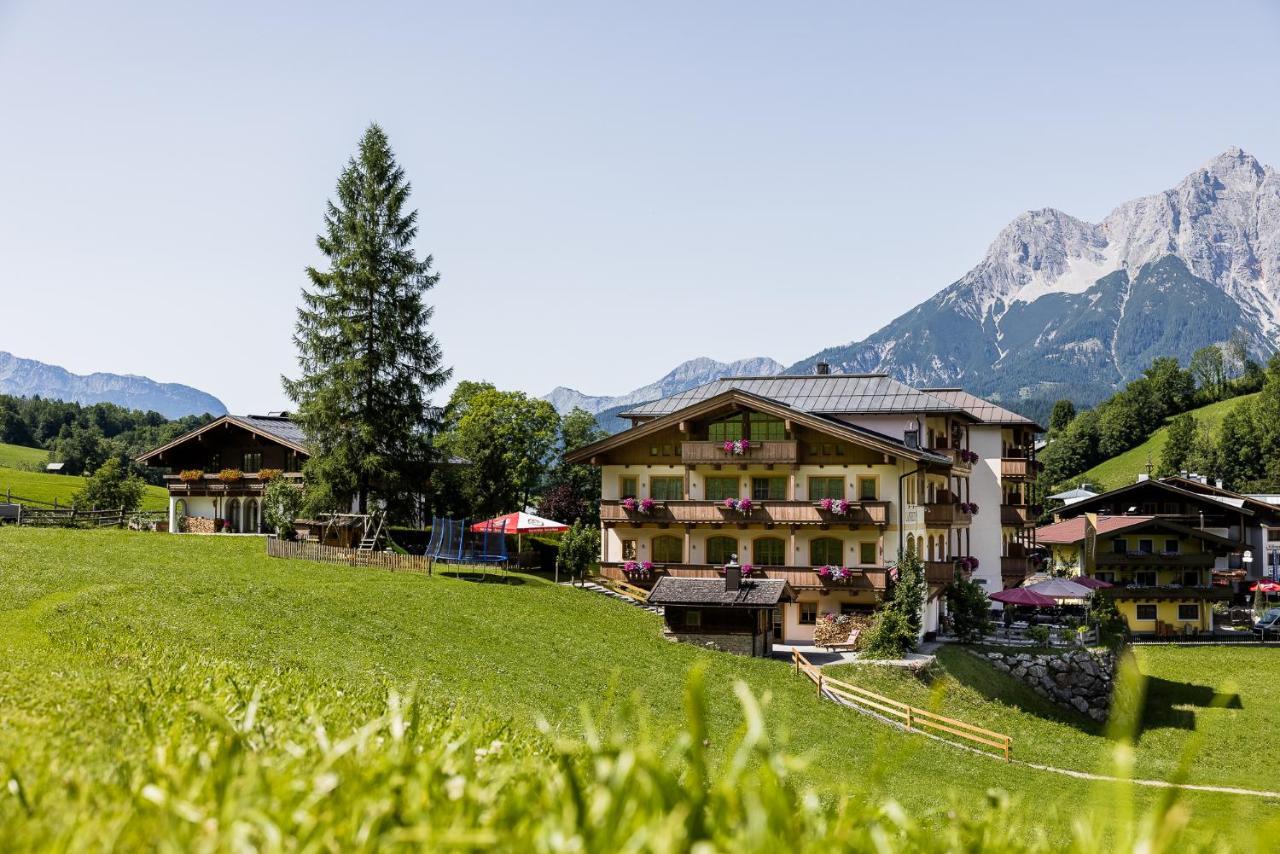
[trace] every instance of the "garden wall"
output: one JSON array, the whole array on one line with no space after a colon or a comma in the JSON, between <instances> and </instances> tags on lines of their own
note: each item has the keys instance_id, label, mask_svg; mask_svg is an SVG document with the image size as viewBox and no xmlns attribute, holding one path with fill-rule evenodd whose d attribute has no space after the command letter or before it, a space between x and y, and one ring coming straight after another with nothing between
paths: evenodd
<instances>
[{"instance_id":1,"label":"garden wall","mask_svg":"<svg viewBox=\"0 0 1280 854\"><path fill-rule=\"evenodd\" d=\"M993 651L973 654L984 659L998 670L1008 674L1031 687L1037 693L1058 705L1084 714L1101 723L1107 719L1110 710L1115 676L1116 656L1106 649L1076 649L1065 653L1045 653L1037 654Z\"/></svg>"}]
</instances>

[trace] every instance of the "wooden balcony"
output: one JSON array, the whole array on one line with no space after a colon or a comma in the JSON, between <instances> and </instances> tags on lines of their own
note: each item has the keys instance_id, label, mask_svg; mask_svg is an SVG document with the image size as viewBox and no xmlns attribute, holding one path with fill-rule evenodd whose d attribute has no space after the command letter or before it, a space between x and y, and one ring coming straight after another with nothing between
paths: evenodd
<instances>
[{"instance_id":1,"label":"wooden balcony","mask_svg":"<svg viewBox=\"0 0 1280 854\"><path fill-rule=\"evenodd\" d=\"M970 525L972 520L972 514L962 511L959 503L942 503L924 504L926 527L966 527Z\"/></svg>"},{"instance_id":2,"label":"wooden balcony","mask_svg":"<svg viewBox=\"0 0 1280 854\"><path fill-rule=\"evenodd\" d=\"M953 470L958 474L964 474L972 471L972 463L961 458L961 453L962 449L946 447L936 447L929 450L951 457Z\"/></svg>"},{"instance_id":3,"label":"wooden balcony","mask_svg":"<svg viewBox=\"0 0 1280 854\"><path fill-rule=\"evenodd\" d=\"M829 527L847 526L851 528L887 525L889 517L889 501L869 501L853 502L849 514L841 515L822 510L816 503L807 501L767 500L755 502L749 514L726 509L721 501L687 500L658 502L649 514L625 510L617 500L603 500L600 504L600 518L604 524L711 525L799 525Z\"/></svg>"},{"instance_id":4,"label":"wooden balcony","mask_svg":"<svg viewBox=\"0 0 1280 854\"><path fill-rule=\"evenodd\" d=\"M250 496L263 493L269 481L264 480L255 473L246 473L237 481L222 481L217 474L205 474L197 481L184 481L177 475L164 475L165 484L170 494L176 497L227 496ZM304 476L301 472L282 473L279 477L300 486Z\"/></svg>"},{"instance_id":5,"label":"wooden balcony","mask_svg":"<svg viewBox=\"0 0 1280 854\"><path fill-rule=\"evenodd\" d=\"M1215 564L1215 556L1207 554L1128 553L1124 554L1108 553L1099 553L1096 557L1096 566L1101 567L1130 566L1148 568L1160 568L1165 567L1178 569L1187 568L1212 568Z\"/></svg>"},{"instance_id":6,"label":"wooden balcony","mask_svg":"<svg viewBox=\"0 0 1280 854\"><path fill-rule=\"evenodd\" d=\"M1014 480L1034 478L1041 467L1040 463L1026 457L1004 457L1001 461L1001 477Z\"/></svg>"},{"instance_id":7,"label":"wooden balcony","mask_svg":"<svg viewBox=\"0 0 1280 854\"><path fill-rule=\"evenodd\" d=\"M839 590L868 591L882 594L887 589L888 571L887 567L851 567L853 574L848 580L835 581L825 580L817 574L817 567L807 566L786 567L756 567L750 579L764 578L786 580L796 590ZM662 575L696 578L723 578L723 568L717 565L701 564L655 564L654 569L648 578L629 579L622 570L622 562L601 562L600 574L613 580L626 581L647 589Z\"/></svg>"},{"instance_id":8,"label":"wooden balcony","mask_svg":"<svg viewBox=\"0 0 1280 854\"><path fill-rule=\"evenodd\" d=\"M783 464L795 464L798 459L798 442L793 440L750 441L750 449L740 455L724 451L724 442L702 441L687 441L682 443L682 460L686 465L723 464L762 464L766 465Z\"/></svg>"},{"instance_id":9,"label":"wooden balcony","mask_svg":"<svg viewBox=\"0 0 1280 854\"><path fill-rule=\"evenodd\" d=\"M1032 572L1032 563L1029 557L1001 556L1001 573L1002 583L1007 587L1020 585Z\"/></svg>"},{"instance_id":10,"label":"wooden balcony","mask_svg":"<svg viewBox=\"0 0 1280 854\"><path fill-rule=\"evenodd\" d=\"M1034 526L1037 518L1029 505L1021 504L1001 504L1001 525L1007 527L1023 527Z\"/></svg>"},{"instance_id":11,"label":"wooden balcony","mask_svg":"<svg viewBox=\"0 0 1280 854\"><path fill-rule=\"evenodd\" d=\"M1132 600L1185 601L1189 602L1206 600L1217 601L1229 601L1234 594L1229 588L1217 587L1211 585L1199 586L1142 586L1118 584L1110 588L1098 590L1098 594L1114 599L1123 600Z\"/></svg>"},{"instance_id":12,"label":"wooden balcony","mask_svg":"<svg viewBox=\"0 0 1280 854\"><path fill-rule=\"evenodd\" d=\"M925 568L926 581L929 585L942 586L949 584L954 580L956 573L956 566L954 561L925 561Z\"/></svg>"}]
</instances>

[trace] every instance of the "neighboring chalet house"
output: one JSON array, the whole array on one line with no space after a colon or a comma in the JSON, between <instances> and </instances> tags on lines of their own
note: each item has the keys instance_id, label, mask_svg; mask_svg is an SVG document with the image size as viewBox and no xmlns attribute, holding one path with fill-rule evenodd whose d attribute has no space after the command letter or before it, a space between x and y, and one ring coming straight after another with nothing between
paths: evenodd
<instances>
[{"instance_id":1,"label":"neighboring chalet house","mask_svg":"<svg viewBox=\"0 0 1280 854\"><path fill-rule=\"evenodd\" d=\"M940 593L962 559L977 559L971 575L992 591L1021 582L1029 570L1028 551L1034 543L1032 483L1037 466L1032 448L1037 424L956 389L918 390L881 375L832 375L821 364L817 375L722 379L638 407L622 415L634 426L565 456L567 461L601 467L601 573L645 587L664 576L718 579L733 558L752 569L748 578L787 580L795 598L774 608L772 640L810 642L820 613L868 613L884 600L899 556L910 550L924 559L931 590L924 621L926 630L936 630L942 606Z\"/></svg>"},{"instance_id":2,"label":"neighboring chalet house","mask_svg":"<svg viewBox=\"0 0 1280 854\"><path fill-rule=\"evenodd\" d=\"M1113 585L1094 594L1112 598L1134 634L1162 636L1213 632L1213 603L1231 598L1230 590L1213 584L1213 567L1239 547L1238 541L1203 528L1191 527L1168 516L1136 515L1102 516L1091 512L1038 528L1038 543L1049 548L1055 565L1073 575L1090 576Z\"/></svg>"},{"instance_id":3,"label":"neighboring chalet house","mask_svg":"<svg viewBox=\"0 0 1280 854\"><path fill-rule=\"evenodd\" d=\"M226 526L231 532L264 532L261 501L266 484L260 473L271 470L300 483L302 479L302 466L309 454L302 429L282 413L263 416L223 416L139 457L138 463L167 469L165 481L169 494L169 530L173 532L184 530L210 532Z\"/></svg>"}]
</instances>

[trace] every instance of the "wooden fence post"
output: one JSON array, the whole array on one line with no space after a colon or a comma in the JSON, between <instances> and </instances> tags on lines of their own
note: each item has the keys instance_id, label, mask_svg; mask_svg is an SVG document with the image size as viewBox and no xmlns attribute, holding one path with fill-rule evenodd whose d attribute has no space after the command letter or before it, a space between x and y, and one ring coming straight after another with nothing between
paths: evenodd
<instances>
[{"instance_id":1,"label":"wooden fence post","mask_svg":"<svg viewBox=\"0 0 1280 854\"><path fill-rule=\"evenodd\" d=\"M819 699L823 698L822 697L823 681L823 675L820 670L818 673L816 682L817 686L817 694Z\"/></svg>"},{"instance_id":2,"label":"wooden fence post","mask_svg":"<svg viewBox=\"0 0 1280 854\"><path fill-rule=\"evenodd\" d=\"M906 708L906 730L911 732L912 728L913 719L912 716L912 709L909 705Z\"/></svg>"}]
</instances>

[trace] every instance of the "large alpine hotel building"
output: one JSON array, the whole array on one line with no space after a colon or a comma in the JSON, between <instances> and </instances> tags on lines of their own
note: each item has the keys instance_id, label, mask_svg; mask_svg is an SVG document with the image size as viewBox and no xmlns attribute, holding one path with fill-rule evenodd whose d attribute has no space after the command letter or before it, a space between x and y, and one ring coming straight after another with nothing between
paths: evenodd
<instances>
[{"instance_id":1,"label":"large alpine hotel building","mask_svg":"<svg viewBox=\"0 0 1280 854\"><path fill-rule=\"evenodd\" d=\"M935 631L941 612L941 592L959 565L992 592L1020 584L1028 573L1034 538L1034 437L1043 428L1028 419L957 389L915 389L883 375L838 375L820 364L817 375L725 378L638 407L624 414L633 427L567 455L568 462L589 463L601 469L602 574L648 588L661 575L716 578L732 557L751 567L751 576L788 580L797 597L774 611L774 638L789 642L811 641L819 614L868 612L884 599L900 555L911 550L925 561L930 593L924 628Z\"/></svg>"}]
</instances>

